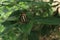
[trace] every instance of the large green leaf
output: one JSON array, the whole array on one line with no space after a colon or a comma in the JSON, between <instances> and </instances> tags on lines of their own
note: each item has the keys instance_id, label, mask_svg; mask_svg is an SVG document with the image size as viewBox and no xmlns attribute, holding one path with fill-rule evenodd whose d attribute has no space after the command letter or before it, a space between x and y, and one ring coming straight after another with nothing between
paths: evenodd
<instances>
[{"instance_id":1,"label":"large green leaf","mask_svg":"<svg viewBox=\"0 0 60 40\"><path fill-rule=\"evenodd\" d=\"M41 18L38 17L38 18L33 19L39 23L46 24L56 25L59 25L60 23L60 18L54 17L53 17Z\"/></svg>"}]
</instances>

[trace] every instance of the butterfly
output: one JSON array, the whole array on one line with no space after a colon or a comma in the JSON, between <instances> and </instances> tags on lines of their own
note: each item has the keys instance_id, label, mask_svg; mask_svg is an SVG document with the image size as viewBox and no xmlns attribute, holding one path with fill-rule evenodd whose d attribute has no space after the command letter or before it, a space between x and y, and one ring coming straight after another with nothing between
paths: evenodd
<instances>
[{"instance_id":1,"label":"butterfly","mask_svg":"<svg viewBox=\"0 0 60 40\"><path fill-rule=\"evenodd\" d=\"M27 19L26 13L22 12L20 17L20 21L23 23L24 23L28 20Z\"/></svg>"}]
</instances>

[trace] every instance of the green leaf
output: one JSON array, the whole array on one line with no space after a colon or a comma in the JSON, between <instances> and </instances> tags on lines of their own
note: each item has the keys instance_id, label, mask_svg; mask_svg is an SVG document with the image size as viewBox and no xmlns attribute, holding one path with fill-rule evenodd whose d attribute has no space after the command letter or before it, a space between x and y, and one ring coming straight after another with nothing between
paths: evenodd
<instances>
[{"instance_id":1,"label":"green leaf","mask_svg":"<svg viewBox=\"0 0 60 40\"><path fill-rule=\"evenodd\" d=\"M2 33L4 31L5 27L4 26L0 24L0 33Z\"/></svg>"},{"instance_id":2,"label":"green leaf","mask_svg":"<svg viewBox=\"0 0 60 40\"><path fill-rule=\"evenodd\" d=\"M28 40L39 40L39 36L37 32L35 30L33 33L32 31L28 37Z\"/></svg>"},{"instance_id":3,"label":"green leaf","mask_svg":"<svg viewBox=\"0 0 60 40\"><path fill-rule=\"evenodd\" d=\"M38 18L40 17L34 19L34 20L39 23L44 24L56 25L59 25L60 23L60 18L55 17L51 17L41 18L42 17Z\"/></svg>"},{"instance_id":4,"label":"green leaf","mask_svg":"<svg viewBox=\"0 0 60 40\"><path fill-rule=\"evenodd\" d=\"M33 21L30 21L30 22L26 24L22 24L21 28L24 33L30 34L31 30L33 26Z\"/></svg>"}]
</instances>

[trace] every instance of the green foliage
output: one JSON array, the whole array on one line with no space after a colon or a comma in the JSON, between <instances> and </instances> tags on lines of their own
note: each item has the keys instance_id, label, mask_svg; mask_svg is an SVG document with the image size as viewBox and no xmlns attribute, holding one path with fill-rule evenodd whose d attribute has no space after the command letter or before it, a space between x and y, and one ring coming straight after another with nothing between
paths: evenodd
<instances>
[{"instance_id":1,"label":"green foliage","mask_svg":"<svg viewBox=\"0 0 60 40\"><path fill-rule=\"evenodd\" d=\"M41 25L41 24L45 25L43 24L52 25L59 25L60 23L60 18L54 17L52 16L53 14L52 10L51 5L50 3L42 2L38 2L26 0L25 1L23 0L2 0L0 4L0 34L3 39L4 40L39 40L38 36L40 35L41 34L42 35L49 34L51 29L49 26L46 26L45 28L45 26L41 28L41 27L40 25L39 28L38 25L37 24ZM26 22L21 22L21 14L24 12L26 14L26 18L27 22L25 23ZM36 31L31 31L35 29L32 28L35 28L34 26L35 22L37 26L36 25L38 31L37 32L39 33L36 33ZM40 34L38 35L36 34ZM43 31L43 29L44 29L44 30ZM45 32L45 30L46 30L46 31ZM48 34L48 32L49 32L49 33Z\"/></svg>"}]
</instances>

